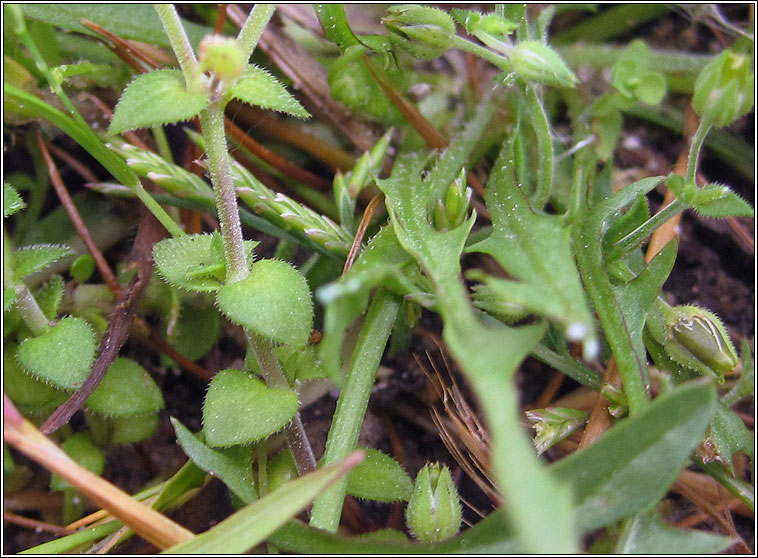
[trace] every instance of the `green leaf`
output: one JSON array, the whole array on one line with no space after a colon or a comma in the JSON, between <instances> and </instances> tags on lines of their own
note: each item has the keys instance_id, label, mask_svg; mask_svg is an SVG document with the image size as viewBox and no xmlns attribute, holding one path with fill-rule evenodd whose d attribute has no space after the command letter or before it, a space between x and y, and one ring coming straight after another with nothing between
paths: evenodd
<instances>
[{"instance_id":1,"label":"green leaf","mask_svg":"<svg viewBox=\"0 0 758 558\"><path fill-rule=\"evenodd\" d=\"M573 486L579 531L584 532L610 524L626 516L648 508L660 500L688 461L690 453L700 441L716 409L716 393L712 383L703 381L694 381L685 384L669 393L656 399L637 415L620 422L592 445L561 460L549 468L555 477Z\"/></svg>"},{"instance_id":2,"label":"green leaf","mask_svg":"<svg viewBox=\"0 0 758 558\"><path fill-rule=\"evenodd\" d=\"M725 186L717 184L709 184L697 189L691 204L694 209L705 217L716 218L722 218L732 216L745 216L750 217L754 215L754 210L745 200Z\"/></svg>"},{"instance_id":3,"label":"green leaf","mask_svg":"<svg viewBox=\"0 0 758 558\"><path fill-rule=\"evenodd\" d=\"M538 214L532 210L527 199L515 182L513 168L508 162L513 160L512 142L505 143L488 182L485 199L493 221L493 232L490 237L466 250L490 254L513 279L502 279L476 272L469 275L482 281L506 303L517 304L560 324L570 341L583 341L586 359L594 358L599 346L579 275L571 251L570 229L563 224L562 217Z\"/></svg>"},{"instance_id":4,"label":"green leaf","mask_svg":"<svg viewBox=\"0 0 758 558\"><path fill-rule=\"evenodd\" d=\"M20 248L15 254L15 260L14 279L19 280L25 277L43 269L62 258L74 254L68 246L52 244L41 244Z\"/></svg>"},{"instance_id":5,"label":"green leaf","mask_svg":"<svg viewBox=\"0 0 758 558\"><path fill-rule=\"evenodd\" d=\"M359 39L355 36L350 27L344 11L344 6L339 4L314 4L313 7L317 15L325 35L327 39L335 43L342 49L352 45L360 44Z\"/></svg>"},{"instance_id":6,"label":"green leaf","mask_svg":"<svg viewBox=\"0 0 758 558\"><path fill-rule=\"evenodd\" d=\"M3 287L3 311L8 312L12 308L14 303L16 299L16 293L14 287Z\"/></svg>"},{"instance_id":7,"label":"green leaf","mask_svg":"<svg viewBox=\"0 0 758 558\"><path fill-rule=\"evenodd\" d=\"M299 118L307 118L311 116L302 106L286 89L278 80L264 69L254 65L249 65L244 74L232 87L230 93L231 97L256 106L290 114Z\"/></svg>"},{"instance_id":8,"label":"green leaf","mask_svg":"<svg viewBox=\"0 0 758 558\"><path fill-rule=\"evenodd\" d=\"M173 286L191 291L202 292L210 292L218 290L222 284L226 274L223 246L219 232L214 232L210 234L192 235L165 239L155 244L153 248L153 253L156 269L161 277ZM244 241L249 255L258 243L253 241Z\"/></svg>"},{"instance_id":9,"label":"green leaf","mask_svg":"<svg viewBox=\"0 0 758 558\"><path fill-rule=\"evenodd\" d=\"M12 356L13 351L11 347L6 346L3 355L3 390L19 408L23 412L44 414L53 410L67 399L67 393L44 382L25 372L18 362Z\"/></svg>"},{"instance_id":10,"label":"green leaf","mask_svg":"<svg viewBox=\"0 0 758 558\"><path fill-rule=\"evenodd\" d=\"M155 431L159 423L159 414L154 412L124 416L107 416L96 413L87 413L86 417L92 433L93 437L99 445L120 444L130 444L142 441L150 437Z\"/></svg>"},{"instance_id":11,"label":"green leaf","mask_svg":"<svg viewBox=\"0 0 758 558\"><path fill-rule=\"evenodd\" d=\"M70 276L81 283L84 283L91 277L95 270L95 259L89 254L82 254L75 259L70 268Z\"/></svg>"},{"instance_id":12,"label":"green leaf","mask_svg":"<svg viewBox=\"0 0 758 558\"><path fill-rule=\"evenodd\" d=\"M203 406L203 420L206 443L211 447L224 447L254 442L263 439L285 427L298 410L298 398L293 391L269 388L261 381L239 370L227 369L215 375L210 384Z\"/></svg>"},{"instance_id":13,"label":"green leaf","mask_svg":"<svg viewBox=\"0 0 758 558\"><path fill-rule=\"evenodd\" d=\"M310 291L305 278L289 263L278 260L262 260L255 263L248 277L240 281L225 285L218 290L217 302L220 309L230 320L263 336L277 342L299 346L306 344L311 331L313 316L313 310Z\"/></svg>"},{"instance_id":14,"label":"green leaf","mask_svg":"<svg viewBox=\"0 0 758 558\"><path fill-rule=\"evenodd\" d=\"M322 491L356 464L356 453L330 466L315 471L288 483L232 515L221 523L185 542L165 550L165 554L203 554L212 553L237 554L246 552L261 542L303 509Z\"/></svg>"},{"instance_id":15,"label":"green leaf","mask_svg":"<svg viewBox=\"0 0 758 558\"><path fill-rule=\"evenodd\" d=\"M3 217L8 217L17 211L26 207L26 204L13 187L5 181L3 187Z\"/></svg>"},{"instance_id":16,"label":"green leaf","mask_svg":"<svg viewBox=\"0 0 758 558\"><path fill-rule=\"evenodd\" d=\"M205 92L191 92L186 89L183 73L179 70L157 70L146 74L139 75L128 85L115 108L109 129L109 134L119 134L131 130L188 120L200 113L206 106L207 99Z\"/></svg>"},{"instance_id":17,"label":"green leaf","mask_svg":"<svg viewBox=\"0 0 758 558\"><path fill-rule=\"evenodd\" d=\"M204 444L183 425L176 419L172 417L171 422L177 435L177 440L188 457L199 467L208 473L221 479L246 505L252 502L256 499L253 475L251 465L251 449L247 447L234 447L223 449L212 449Z\"/></svg>"},{"instance_id":18,"label":"green leaf","mask_svg":"<svg viewBox=\"0 0 758 558\"><path fill-rule=\"evenodd\" d=\"M735 541L729 537L711 534L703 531L675 528L665 523L656 511L651 510L636 515L626 520L623 525L618 542L613 552L615 554L644 555L648 554L657 555L713 555L721 553Z\"/></svg>"},{"instance_id":19,"label":"green leaf","mask_svg":"<svg viewBox=\"0 0 758 558\"><path fill-rule=\"evenodd\" d=\"M754 456L754 436L747 428L742 419L724 405L720 403L710 426L709 437L713 442L720 457L733 473L733 453L743 450L752 460Z\"/></svg>"},{"instance_id":20,"label":"green leaf","mask_svg":"<svg viewBox=\"0 0 758 558\"><path fill-rule=\"evenodd\" d=\"M93 333L85 320L74 317L66 317L53 327L37 337L27 339L19 345L17 354L19 361L26 369L37 377L56 386L69 390L77 389L88 376L95 353L95 342Z\"/></svg>"},{"instance_id":21,"label":"green leaf","mask_svg":"<svg viewBox=\"0 0 758 558\"><path fill-rule=\"evenodd\" d=\"M408 501L413 490L413 482L405 471L394 459L378 450L370 448L359 448L365 453L365 459L349 473L348 478L347 493L358 498L385 502Z\"/></svg>"},{"instance_id":22,"label":"green leaf","mask_svg":"<svg viewBox=\"0 0 758 558\"><path fill-rule=\"evenodd\" d=\"M447 540L437 543L402 542L384 539L380 541L369 539L365 537L346 537L308 526L298 521L291 521L271 536L269 540L280 548L294 553L335 555L346 554L368 554L375 555L398 554L418 554L423 555L460 554L472 555L485 554L519 554L524 552L516 542L512 532L507 526L502 511L496 510L473 527Z\"/></svg>"},{"instance_id":23,"label":"green leaf","mask_svg":"<svg viewBox=\"0 0 758 558\"><path fill-rule=\"evenodd\" d=\"M221 316L210 301L201 295L187 299L183 298L181 302L181 311L179 317L169 341L173 348L188 359L194 361L203 357L216 343L219 337L221 329Z\"/></svg>"},{"instance_id":24,"label":"green leaf","mask_svg":"<svg viewBox=\"0 0 758 558\"><path fill-rule=\"evenodd\" d=\"M109 368L99 385L87 400L87 407L94 412L109 416L127 416L158 411L164 408L164 402L160 389L147 371L134 361L126 358L117 358Z\"/></svg>"},{"instance_id":25,"label":"green leaf","mask_svg":"<svg viewBox=\"0 0 758 558\"><path fill-rule=\"evenodd\" d=\"M659 72L646 72L639 77L639 82L637 86L634 90L635 97L640 101L646 104L655 105L659 104L663 99L666 93L666 82L664 76Z\"/></svg>"},{"instance_id":26,"label":"green leaf","mask_svg":"<svg viewBox=\"0 0 758 558\"><path fill-rule=\"evenodd\" d=\"M49 280L45 283L35 297L40 308L45 316L49 320L54 320L57 314L58 309L63 296L65 287L63 279L60 275L55 274L51 276Z\"/></svg>"},{"instance_id":27,"label":"green leaf","mask_svg":"<svg viewBox=\"0 0 758 558\"><path fill-rule=\"evenodd\" d=\"M88 433L84 432L80 432L69 436L63 443L61 447L74 461L86 469L98 475L103 472L105 463L105 457L102 450L93 444ZM59 491L73 487L70 483L54 472L51 477L50 486L51 490L55 490Z\"/></svg>"}]
</instances>

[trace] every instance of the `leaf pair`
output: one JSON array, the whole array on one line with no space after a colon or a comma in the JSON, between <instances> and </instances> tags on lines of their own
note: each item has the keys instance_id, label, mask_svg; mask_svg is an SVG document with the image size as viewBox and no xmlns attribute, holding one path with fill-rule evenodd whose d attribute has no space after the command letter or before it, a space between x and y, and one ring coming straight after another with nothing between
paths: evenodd
<instances>
[{"instance_id":1,"label":"leaf pair","mask_svg":"<svg viewBox=\"0 0 758 558\"><path fill-rule=\"evenodd\" d=\"M180 70L158 70L136 77L126 88L115 110L109 129L109 134L118 134L135 129L189 120L205 109L208 103L208 93L204 91L191 91L186 88L184 76ZM250 104L286 113L305 119L310 115L273 76L263 69L249 64L244 74L232 87L229 93L230 99L237 99Z\"/></svg>"}]
</instances>

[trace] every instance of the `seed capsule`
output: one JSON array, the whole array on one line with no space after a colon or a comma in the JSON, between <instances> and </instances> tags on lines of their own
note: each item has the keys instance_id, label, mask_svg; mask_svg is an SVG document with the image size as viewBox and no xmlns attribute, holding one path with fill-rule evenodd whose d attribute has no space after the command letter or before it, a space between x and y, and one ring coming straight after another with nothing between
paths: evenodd
<instances>
[{"instance_id":1,"label":"seed capsule","mask_svg":"<svg viewBox=\"0 0 758 558\"><path fill-rule=\"evenodd\" d=\"M723 325L717 316L711 312L694 306L677 306L666 318L666 337L664 343L664 347L671 358L679 363L703 374L713 374L720 378L726 373L736 367L739 361L733 345Z\"/></svg>"}]
</instances>

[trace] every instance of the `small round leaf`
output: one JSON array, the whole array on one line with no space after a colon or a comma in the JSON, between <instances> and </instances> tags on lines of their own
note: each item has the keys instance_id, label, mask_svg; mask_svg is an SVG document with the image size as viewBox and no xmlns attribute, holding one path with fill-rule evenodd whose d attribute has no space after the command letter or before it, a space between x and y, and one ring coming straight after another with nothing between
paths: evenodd
<instances>
[{"instance_id":1,"label":"small round leaf","mask_svg":"<svg viewBox=\"0 0 758 558\"><path fill-rule=\"evenodd\" d=\"M88 377L95 352L95 343L94 336L87 322L80 318L68 317L63 319L56 325L39 336L25 340L19 345L17 354L19 362L30 372L39 378L56 386L69 390L77 388Z\"/></svg>"},{"instance_id":2,"label":"small round leaf","mask_svg":"<svg viewBox=\"0 0 758 558\"><path fill-rule=\"evenodd\" d=\"M217 296L218 306L229 319L265 337L281 343L302 346L306 344L311 330L313 311L310 291L305 279L296 269L286 262L278 260L262 260L254 264L250 274L246 279L220 287Z\"/></svg>"},{"instance_id":3,"label":"small round leaf","mask_svg":"<svg viewBox=\"0 0 758 558\"><path fill-rule=\"evenodd\" d=\"M3 356L3 385L4 391L19 408L22 412L27 413L43 414L53 410L67 399L68 395L65 391L56 388L36 378L24 371L20 365L11 355L11 350L6 350Z\"/></svg>"},{"instance_id":4,"label":"small round leaf","mask_svg":"<svg viewBox=\"0 0 758 558\"><path fill-rule=\"evenodd\" d=\"M160 389L147 371L134 361L126 358L117 358L110 367L100 383L87 401L87 405L90 410L107 416L127 416L158 411L164 407L164 402Z\"/></svg>"},{"instance_id":5,"label":"small round leaf","mask_svg":"<svg viewBox=\"0 0 758 558\"><path fill-rule=\"evenodd\" d=\"M269 388L261 381L250 376L241 370L227 369L216 374L211 382L204 402L203 411L204 432L207 445L211 447L225 447L250 443L263 439L285 427L298 410L298 398L293 391Z\"/></svg>"}]
</instances>

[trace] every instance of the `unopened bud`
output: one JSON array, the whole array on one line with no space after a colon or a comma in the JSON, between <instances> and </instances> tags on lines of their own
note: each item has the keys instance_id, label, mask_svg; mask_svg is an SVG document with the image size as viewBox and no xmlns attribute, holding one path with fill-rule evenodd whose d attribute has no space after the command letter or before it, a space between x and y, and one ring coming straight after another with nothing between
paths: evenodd
<instances>
[{"instance_id":1,"label":"unopened bud","mask_svg":"<svg viewBox=\"0 0 758 558\"><path fill-rule=\"evenodd\" d=\"M609 401L608 412L613 418L620 418L628 414L629 407L627 395L619 388L607 383L601 387L600 393L605 399Z\"/></svg>"},{"instance_id":2,"label":"unopened bud","mask_svg":"<svg viewBox=\"0 0 758 558\"><path fill-rule=\"evenodd\" d=\"M577 79L556 51L549 46L538 41L522 41L517 44L509 56L514 71L522 80L562 87L574 87Z\"/></svg>"},{"instance_id":3,"label":"unopened bud","mask_svg":"<svg viewBox=\"0 0 758 558\"><path fill-rule=\"evenodd\" d=\"M728 125L751 110L754 100L754 76L752 58L749 54L725 50L701 70L695 82L692 104L697 114L706 119L712 124L719 127Z\"/></svg>"},{"instance_id":4,"label":"unopened bud","mask_svg":"<svg viewBox=\"0 0 758 558\"><path fill-rule=\"evenodd\" d=\"M695 306L676 306L665 316L666 326L666 333L664 341L664 348L671 358L680 364L703 374L712 374L719 378L736 367L739 361L734 347L724 326L717 316L711 312Z\"/></svg>"},{"instance_id":5,"label":"unopened bud","mask_svg":"<svg viewBox=\"0 0 758 558\"><path fill-rule=\"evenodd\" d=\"M207 35L198 46L198 55L202 71L209 71L216 75L220 80L227 82L232 81L241 76L245 68L246 62L244 54L234 39L218 35Z\"/></svg>"},{"instance_id":6,"label":"unopened bud","mask_svg":"<svg viewBox=\"0 0 758 558\"><path fill-rule=\"evenodd\" d=\"M390 32L390 38L393 44L405 50L415 57L425 59L433 59L439 57L451 47L455 32L455 24L451 16L445 11L431 7L415 5L397 5L387 8L387 15L383 20L384 25Z\"/></svg>"},{"instance_id":7,"label":"unopened bud","mask_svg":"<svg viewBox=\"0 0 758 558\"><path fill-rule=\"evenodd\" d=\"M449 185L445 194L444 200L437 200L432 209L432 222L436 229L441 231L454 229L459 226L466 220L469 211L472 194L472 190L466 186L466 174L465 169L462 169L458 177Z\"/></svg>"},{"instance_id":8,"label":"unopened bud","mask_svg":"<svg viewBox=\"0 0 758 558\"><path fill-rule=\"evenodd\" d=\"M526 418L531 422L536 434L534 442L538 455L543 453L551 447L566 438L585 423L587 419L588 413L574 409L558 407L552 407L544 409L535 409L526 412Z\"/></svg>"},{"instance_id":9,"label":"unopened bud","mask_svg":"<svg viewBox=\"0 0 758 558\"><path fill-rule=\"evenodd\" d=\"M406 521L411 532L419 540L425 542L438 542L453 536L458 532L462 518L461 505L448 467L437 464L423 466L417 475L412 495L406 511Z\"/></svg>"}]
</instances>

